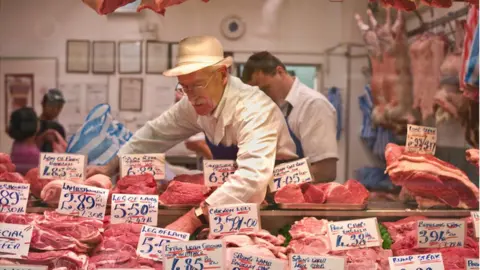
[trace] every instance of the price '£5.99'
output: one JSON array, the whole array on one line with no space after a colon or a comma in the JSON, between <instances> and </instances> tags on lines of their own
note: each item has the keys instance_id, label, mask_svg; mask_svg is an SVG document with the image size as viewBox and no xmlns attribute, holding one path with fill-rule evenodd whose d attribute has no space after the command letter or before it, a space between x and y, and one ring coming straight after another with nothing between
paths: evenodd
<instances>
[{"instance_id":1,"label":"price '\u00a35.99'","mask_svg":"<svg viewBox=\"0 0 480 270\"><path fill-rule=\"evenodd\" d=\"M150 174L157 180L163 180L165 177L165 170L166 172L165 163L165 154L130 154L128 155L123 155L120 160L121 162L120 166L121 170L121 177L135 175L139 175Z\"/></svg>"},{"instance_id":2,"label":"price '\u00a35.99'","mask_svg":"<svg viewBox=\"0 0 480 270\"><path fill-rule=\"evenodd\" d=\"M136 195L116 194L112 194L111 217L111 224L126 223L130 223L145 224L155 226L157 225L158 211L158 195Z\"/></svg>"},{"instance_id":3,"label":"price '\u00a35.99'","mask_svg":"<svg viewBox=\"0 0 480 270\"><path fill-rule=\"evenodd\" d=\"M180 270L181 269L224 269L225 261L224 263L225 253L225 246L222 240L208 240L204 241L173 242L164 244L164 269Z\"/></svg>"},{"instance_id":4,"label":"price '\u00a35.99'","mask_svg":"<svg viewBox=\"0 0 480 270\"><path fill-rule=\"evenodd\" d=\"M204 160L203 163L205 183L206 186L219 186L226 182L229 176L235 172L237 167L235 161L231 160Z\"/></svg>"},{"instance_id":5,"label":"price '\u00a35.99'","mask_svg":"<svg viewBox=\"0 0 480 270\"><path fill-rule=\"evenodd\" d=\"M366 219L363 219L334 222L328 222L328 234L332 250L341 250L354 249L379 246L381 245L377 220L376 218L370 218Z\"/></svg>"},{"instance_id":6,"label":"price '\u00a35.99'","mask_svg":"<svg viewBox=\"0 0 480 270\"><path fill-rule=\"evenodd\" d=\"M457 220L418 220L417 223L417 248L436 248L459 247L463 247L464 245L466 228L465 221Z\"/></svg>"},{"instance_id":7,"label":"price '\u00a35.99'","mask_svg":"<svg viewBox=\"0 0 480 270\"><path fill-rule=\"evenodd\" d=\"M171 230L144 225L141 231L139 241L137 247L137 254L141 257L158 261L161 261L163 257L163 246L168 243L172 242L181 241L188 241L190 234Z\"/></svg>"},{"instance_id":8,"label":"price '\u00a35.99'","mask_svg":"<svg viewBox=\"0 0 480 270\"><path fill-rule=\"evenodd\" d=\"M273 172L274 176L272 181L269 186L270 188L270 192L274 192L287 185L292 184L298 184L312 181L312 177L309 168L308 163L306 158L287 163L281 164L275 167Z\"/></svg>"},{"instance_id":9,"label":"price '\u00a35.99'","mask_svg":"<svg viewBox=\"0 0 480 270\"><path fill-rule=\"evenodd\" d=\"M63 183L58 207L56 211L59 213L64 214L98 219L103 220L105 216L105 212L108 198L109 190L100 188L76 184Z\"/></svg>"},{"instance_id":10,"label":"price '\u00a35.99'","mask_svg":"<svg viewBox=\"0 0 480 270\"><path fill-rule=\"evenodd\" d=\"M84 155L72 154L46 153L41 153L40 157L39 172L39 179L56 179L78 181L85 181L85 170L86 160Z\"/></svg>"},{"instance_id":11,"label":"price '\u00a35.99'","mask_svg":"<svg viewBox=\"0 0 480 270\"><path fill-rule=\"evenodd\" d=\"M25 214L29 195L30 184L25 184L5 182L0 182L0 213L8 213Z\"/></svg>"},{"instance_id":12,"label":"price '\u00a35.99'","mask_svg":"<svg viewBox=\"0 0 480 270\"><path fill-rule=\"evenodd\" d=\"M390 270L444 270L443 259L441 253L431 253L433 254L411 255L407 256L389 257L389 264Z\"/></svg>"},{"instance_id":13,"label":"price '\u00a35.99'","mask_svg":"<svg viewBox=\"0 0 480 270\"><path fill-rule=\"evenodd\" d=\"M422 154L435 154L436 147L437 133L436 128L430 127L411 125L409 124L407 127L406 151L411 152Z\"/></svg>"},{"instance_id":14,"label":"price '\u00a35.99'","mask_svg":"<svg viewBox=\"0 0 480 270\"><path fill-rule=\"evenodd\" d=\"M209 215L210 233L213 235L220 235L233 234L241 232L253 232L261 230L260 229L258 208L258 204L240 204L236 205L229 205L218 207L209 207Z\"/></svg>"},{"instance_id":15,"label":"price '\u00a35.99'","mask_svg":"<svg viewBox=\"0 0 480 270\"><path fill-rule=\"evenodd\" d=\"M30 243L32 235L33 227L34 226L30 225L12 224L0 223L0 258L5 258L20 259L28 256Z\"/></svg>"}]
</instances>

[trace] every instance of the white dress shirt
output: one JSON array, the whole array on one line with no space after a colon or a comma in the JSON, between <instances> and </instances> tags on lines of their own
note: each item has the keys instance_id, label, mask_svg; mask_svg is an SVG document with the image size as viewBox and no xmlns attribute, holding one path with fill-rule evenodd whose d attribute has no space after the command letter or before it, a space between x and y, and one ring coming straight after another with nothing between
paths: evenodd
<instances>
[{"instance_id":1,"label":"white dress shirt","mask_svg":"<svg viewBox=\"0 0 480 270\"><path fill-rule=\"evenodd\" d=\"M288 117L288 121L289 125L296 137L300 140L305 157L308 157L309 163L317 162L325 159L332 158L338 159L338 155L336 135L336 129L337 121L336 110L326 97L320 93L308 87L296 78L285 100L284 104L280 106L284 115L288 112L286 104L290 104L292 108Z\"/></svg>"},{"instance_id":2,"label":"white dress shirt","mask_svg":"<svg viewBox=\"0 0 480 270\"><path fill-rule=\"evenodd\" d=\"M215 206L227 204L249 203L261 203L264 199L268 184L272 180L275 160L289 160L297 158L295 151L295 145L290 136L283 114L275 103L257 87L253 87L242 83L240 79L230 76L222 97L214 112L209 116L198 116L186 96L167 111L155 119L147 122L120 150L118 155L134 153L141 153L164 152L176 144L199 132L204 131L209 140L216 145L221 144L225 146L237 145L239 149L236 162L238 167L237 171L229 177L228 181L211 194L206 201L210 205Z\"/></svg>"}]
</instances>

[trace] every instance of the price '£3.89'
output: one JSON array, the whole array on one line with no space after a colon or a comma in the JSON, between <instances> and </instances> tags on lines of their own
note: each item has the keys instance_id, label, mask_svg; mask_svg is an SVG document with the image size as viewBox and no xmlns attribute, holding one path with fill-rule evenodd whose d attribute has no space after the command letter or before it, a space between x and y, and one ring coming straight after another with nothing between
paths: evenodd
<instances>
[{"instance_id":1,"label":"price '\u00a33.89'","mask_svg":"<svg viewBox=\"0 0 480 270\"><path fill-rule=\"evenodd\" d=\"M332 222L328 222L328 234L332 250L340 250L355 249L369 247L375 247L381 245L377 222L376 218L369 218L365 219L351 220L346 221Z\"/></svg>"},{"instance_id":2,"label":"price '\u00a33.89'","mask_svg":"<svg viewBox=\"0 0 480 270\"><path fill-rule=\"evenodd\" d=\"M231 160L204 160L203 163L205 183L206 186L219 186L226 182L229 176L236 171L236 165L235 161Z\"/></svg>"},{"instance_id":3,"label":"price '\u00a33.89'","mask_svg":"<svg viewBox=\"0 0 480 270\"><path fill-rule=\"evenodd\" d=\"M148 225L157 226L158 210L158 195L138 195L116 194L112 194L111 217L111 224L125 223L129 223L144 224Z\"/></svg>"},{"instance_id":4,"label":"price '\u00a33.89'","mask_svg":"<svg viewBox=\"0 0 480 270\"><path fill-rule=\"evenodd\" d=\"M141 257L158 261L161 261L163 258L163 253L164 245L171 242L182 241L188 241L190 234L181 232L174 231L166 229L160 228L144 225L141 231L139 241L137 247L137 254Z\"/></svg>"},{"instance_id":5,"label":"price '\u00a33.89'","mask_svg":"<svg viewBox=\"0 0 480 270\"><path fill-rule=\"evenodd\" d=\"M306 158L287 163L281 164L275 167L273 172L274 176L272 181L269 186L270 188L270 192L274 192L287 185L292 184L298 184L312 181L312 177L309 168L308 163Z\"/></svg>"},{"instance_id":6,"label":"price '\u00a33.89'","mask_svg":"<svg viewBox=\"0 0 480 270\"><path fill-rule=\"evenodd\" d=\"M406 151L411 152L422 154L430 154L435 155L437 136L437 132L436 128L430 127L412 125L408 125L407 130Z\"/></svg>"},{"instance_id":7,"label":"price '\u00a33.89'","mask_svg":"<svg viewBox=\"0 0 480 270\"><path fill-rule=\"evenodd\" d=\"M173 242L164 244L164 269L180 270L181 269L224 269L225 261L224 263L225 253L225 246L222 240L208 240L204 241Z\"/></svg>"},{"instance_id":8,"label":"price '\u00a33.89'","mask_svg":"<svg viewBox=\"0 0 480 270\"><path fill-rule=\"evenodd\" d=\"M390 270L444 270L443 259L441 253L431 253L433 254L411 255L407 256L389 257L389 264Z\"/></svg>"},{"instance_id":9,"label":"price '\u00a33.89'","mask_svg":"<svg viewBox=\"0 0 480 270\"><path fill-rule=\"evenodd\" d=\"M436 248L459 247L463 247L464 245L466 228L465 225L465 221L457 220L418 220L417 223L417 248Z\"/></svg>"},{"instance_id":10,"label":"price '\u00a33.89'","mask_svg":"<svg viewBox=\"0 0 480 270\"><path fill-rule=\"evenodd\" d=\"M213 235L222 235L233 234L241 232L253 232L261 230L260 229L258 208L258 204L240 204L236 205L229 205L218 207L209 207L209 215L210 233Z\"/></svg>"},{"instance_id":11,"label":"price '\u00a33.89'","mask_svg":"<svg viewBox=\"0 0 480 270\"><path fill-rule=\"evenodd\" d=\"M76 184L63 183L58 207L56 211L59 213L64 214L98 219L103 220L105 216L105 212L108 198L109 190L100 188Z\"/></svg>"},{"instance_id":12,"label":"price '\u00a33.89'","mask_svg":"<svg viewBox=\"0 0 480 270\"><path fill-rule=\"evenodd\" d=\"M166 172L165 163L165 154L129 154L127 155L123 155L120 160L121 162L120 166L121 170L121 177L135 175L139 175L150 174L157 180L163 180L165 177L165 170Z\"/></svg>"},{"instance_id":13,"label":"price '\u00a33.89'","mask_svg":"<svg viewBox=\"0 0 480 270\"><path fill-rule=\"evenodd\" d=\"M0 182L0 213L8 213L25 214L29 195L30 184L25 184L5 182Z\"/></svg>"},{"instance_id":14,"label":"price '\u00a33.89'","mask_svg":"<svg viewBox=\"0 0 480 270\"><path fill-rule=\"evenodd\" d=\"M72 154L46 153L41 153L40 157L39 172L39 179L56 179L78 181L85 181L85 170L86 160L84 155Z\"/></svg>"}]
</instances>

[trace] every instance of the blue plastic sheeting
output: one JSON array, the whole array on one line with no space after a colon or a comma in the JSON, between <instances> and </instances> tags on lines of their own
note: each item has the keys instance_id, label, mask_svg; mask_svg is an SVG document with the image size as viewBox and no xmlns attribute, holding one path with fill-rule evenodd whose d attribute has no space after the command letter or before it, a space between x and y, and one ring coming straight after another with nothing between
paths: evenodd
<instances>
[{"instance_id":1,"label":"blue plastic sheeting","mask_svg":"<svg viewBox=\"0 0 480 270\"><path fill-rule=\"evenodd\" d=\"M328 90L328 94L327 97L330 102L334 107L336 109L337 119L337 127L336 140L340 140L342 128L342 100L341 96L340 89L336 87L332 87Z\"/></svg>"},{"instance_id":2,"label":"blue plastic sheeting","mask_svg":"<svg viewBox=\"0 0 480 270\"><path fill-rule=\"evenodd\" d=\"M364 167L356 170L356 179L361 183L369 190L380 190L387 191L392 190L396 187L392 183L388 175L384 173L385 168L368 167Z\"/></svg>"}]
</instances>

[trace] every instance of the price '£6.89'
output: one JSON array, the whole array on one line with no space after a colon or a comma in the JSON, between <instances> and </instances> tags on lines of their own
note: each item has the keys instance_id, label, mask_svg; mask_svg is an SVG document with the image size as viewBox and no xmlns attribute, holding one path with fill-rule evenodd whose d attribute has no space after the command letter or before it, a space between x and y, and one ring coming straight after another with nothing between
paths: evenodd
<instances>
[{"instance_id":1,"label":"price '\u00a36.89'","mask_svg":"<svg viewBox=\"0 0 480 270\"><path fill-rule=\"evenodd\" d=\"M459 247L463 247L464 245L466 228L465 225L465 221L457 220L418 220L417 223L417 248L436 248Z\"/></svg>"},{"instance_id":2,"label":"price '\u00a36.89'","mask_svg":"<svg viewBox=\"0 0 480 270\"><path fill-rule=\"evenodd\" d=\"M203 163L205 183L206 186L219 186L226 182L229 176L236 171L236 165L235 161L231 160L204 160Z\"/></svg>"},{"instance_id":3,"label":"price '\u00a36.89'","mask_svg":"<svg viewBox=\"0 0 480 270\"><path fill-rule=\"evenodd\" d=\"M127 155L123 155L120 160L121 162L120 166L121 170L121 177L135 175L139 175L150 174L157 180L163 180L165 177L166 166L165 163L165 154L129 154Z\"/></svg>"},{"instance_id":4,"label":"price '\u00a36.89'","mask_svg":"<svg viewBox=\"0 0 480 270\"><path fill-rule=\"evenodd\" d=\"M139 241L137 247L137 254L141 257L158 261L161 261L163 257L163 253L164 245L171 242L182 241L188 241L190 234L171 230L144 225L141 231Z\"/></svg>"},{"instance_id":5,"label":"price '\u00a36.89'","mask_svg":"<svg viewBox=\"0 0 480 270\"><path fill-rule=\"evenodd\" d=\"M164 269L170 269L174 270L181 269L224 269L225 261L224 263L225 253L225 246L222 240L207 240L205 241L172 242L164 244Z\"/></svg>"},{"instance_id":6,"label":"price '\u00a36.89'","mask_svg":"<svg viewBox=\"0 0 480 270\"><path fill-rule=\"evenodd\" d=\"M30 184L25 184L5 182L0 182L0 213L8 213L25 214L29 195Z\"/></svg>"},{"instance_id":7,"label":"price '\u00a36.89'","mask_svg":"<svg viewBox=\"0 0 480 270\"><path fill-rule=\"evenodd\" d=\"M78 181L85 181L85 170L86 160L84 155L72 154L46 153L41 153L40 157L39 172L39 179L56 179Z\"/></svg>"},{"instance_id":8,"label":"price '\u00a36.89'","mask_svg":"<svg viewBox=\"0 0 480 270\"><path fill-rule=\"evenodd\" d=\"M341 250L354 249L379 246L381 245L377 222L376 218L368 218L366 219L350 220L346 221L332 222L328 222L328 234L332 250Z\"/></svg>"},{"instance_id":9,"label":"price '\u00a36.89'","mask_svg":"<svg viewBox=\"0 0 480 270\"><path fill-rule=\"evenodd\" d=\"M269 186L272 193L287 185L292 184L298 184L312 181L312 177L309 168L308 163L306 158L287 163L281 164L275 167L273 172L274 176L272 181Z\"/></svg>"},{"instance_id":10,"label":"price '\u00a36.89'","mask_svg":"<svg viewBox=\"0 0 480 270\"><path fill-rule=\"evenodd\" d=\"M100 188L76 184L63 183L58 207L56 211L59 213L64 214L98 219L103 220L105 216L105 212L108 198L109 190Z\"/></svg>"},{"instance_id":11,"label":"price '\u00a36.89'","mask_svg":"<svg viewBox=\"0 0 480 270\"><path fill-rule=\"evenodd\" d=\"M218 207L209 207L209 215L210 233L213 235L220 235L233 234L241 232L252 232L260 230L258 207L257 204L240 204L236 205L229 205Z\"/></svg>"},{"instance_id":12,"label":"price '\u00a36.89'","mask_svg":"<svg viewBox=\"0 0 480 270\"><path fill-rule=\"evenodd\" d=\"M430 127L411 125L409 124L407 127L406 151L411 152L422 154L435 154L436 147L437 133L436 128Z\"/></svg>"},{"instance_id":13,"label":"price '\u00a36.89'","mask_svg":"<svg viewBox=\"0 0 480 270\"><path fill-rule=\"evenodd\" d=\"M158 195L135 195L117 194L113 194L112 197L111 224L126 223L130 223L145 224L155 226L157 225L158 211Z\"/></svg>"},{"instance_id":14,"label":"price '\u00a36.89'","mask_svg":"<svg viewBox=\"0 0 480 270\"><path fill-rule=\"evenodd\" d=\"M444 270L443 259L441 253L433 253L431 254L413 255L393 257L389 257L389 266L391 270Z\"/></svg>"}]
</instances>

